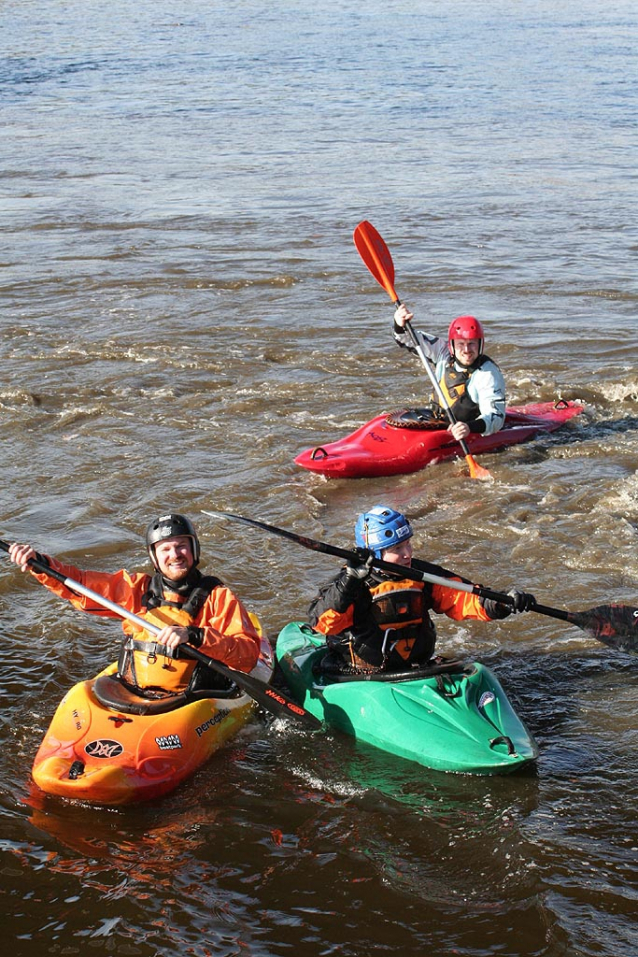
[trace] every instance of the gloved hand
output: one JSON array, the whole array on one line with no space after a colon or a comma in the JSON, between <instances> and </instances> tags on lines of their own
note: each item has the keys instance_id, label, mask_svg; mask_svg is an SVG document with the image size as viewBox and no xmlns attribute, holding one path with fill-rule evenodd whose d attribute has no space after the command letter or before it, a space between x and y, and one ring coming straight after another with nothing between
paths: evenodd
<instances>
[{"instance_id":1,"label":"gloved hand","mask_svg":"<svg viewBox=\"0 0 638 957\"><path fill-rule=\"evenodd\" d=\"M352 579L357 579L362 582L368 578L372 570L372 563L374 560L374 555L369 549L357 549L358 563L353 560L348 561L345 567L346 575Z\"/></svg>"},{"instance_id":2,"label":"gloved hand","mask_svg":"<svg viewBox=\"0 0 638 957\"><path fill-rule=\"evenodd\" d=\"M508 591L508 595L514 599L513 614L522 613L531 610L536 603L534 595L520 590L514 587Z\"/></svg>"},{"instance_id":3,"label":"gloved hand","mask_svg":"<svg viewBox=\"0 0 638 957\"><path fill-rule=\"evenodd\" d=\"M512 588L507 593L514 601L514 606L506 605L491 599L480 599L481 603L491 620L501 620L506 618L513 614L521 613L530 610L536 602L535 597L516 588Z\"/></svg>"}]
</instances>

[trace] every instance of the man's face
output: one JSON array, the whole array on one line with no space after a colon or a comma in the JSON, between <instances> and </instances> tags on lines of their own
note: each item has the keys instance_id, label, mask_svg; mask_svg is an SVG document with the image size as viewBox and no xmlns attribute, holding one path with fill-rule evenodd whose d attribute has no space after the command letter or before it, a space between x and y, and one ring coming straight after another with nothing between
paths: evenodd
<instances>
[{"instance_id":1,"label":"man's face","mask_svg":"<svg viewBox=\"0 0 638 957\"><path fill-rule=\"evenodd\" d=\"M186 576L194 564L194 560L191 537L187 536L174 536L158 543L155 547L155 556L158 568L164 577L171 581L178 581Z\"/></svg>"},{"instance_id":2,"label":"man's face","mask_svg":"<svg viewBox=\"0 0 638 957\"><path fill-rule=\"evenodd\" d=\"M480 339L454 339L453 342L455 357L464 365L468 366L478 359L480 347Z\"/></svg>"}]
</instances>

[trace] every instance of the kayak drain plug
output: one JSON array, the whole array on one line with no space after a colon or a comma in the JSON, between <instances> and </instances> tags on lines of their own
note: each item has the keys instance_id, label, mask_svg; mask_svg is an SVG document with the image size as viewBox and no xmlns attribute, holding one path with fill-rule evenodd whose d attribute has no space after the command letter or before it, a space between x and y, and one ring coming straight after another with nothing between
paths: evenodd
<instances>
[{"instance_id":1,"label":"kayak drain plug","mask_svg":"<svg viewBox=\"0 0 638 957\"><path fill-rule=\"evenodd\" d=\"M72 764L69 770L69 779L75 780L83 774L85 767L84 763L79 760L75 760Z\"/></svg>"}]
</instances>

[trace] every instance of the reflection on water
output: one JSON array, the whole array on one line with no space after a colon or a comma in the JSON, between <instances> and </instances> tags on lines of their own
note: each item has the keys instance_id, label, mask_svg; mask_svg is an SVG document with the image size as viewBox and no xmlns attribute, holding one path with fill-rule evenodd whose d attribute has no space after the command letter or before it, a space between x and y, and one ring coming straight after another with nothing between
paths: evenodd
<instances>
[{"instance_id":1,"label":"reflection on water","mask_svg":"<svg viewBox=\"0 0 638 957\"><path fill-rule=\"evenodd\" d=\"M151 515L175 508L198 517L207 569L236 588L272 635L303 614L318 585L337 570L334 560L245 529L223 527L200 514L211 507L252 516L339 546L350 545L355 515L383 500L411 515L417 553L500 591L517 584L551 606L576 611L612 601L638 604L638 500L635 252L636 14L631 3L484 3L305 4L167 5L164 1L46 4L5 0L0 80L8 161L0 172L6 223L0 235L3 467L0 506L3 539L26 540L88 568L143 567L143 529ZM131 957L406 954L531 957L636 957L637 658L609 650L575 627L533 614L490 625L437 622L441 652L478 658L493 668L541 747L537 771L485 780L435 774L369 750L342 736L255 723L171 796L156 804L112 812L38 798L29 788L30 761L66 688L103 668L117 653L120 625L87 619L0 562L0 689L2 704L0 882L16 957L93 952ZM444 333L452 316L471 312L485 321L488 352L502 365L512 405L564 397L586 403L582 421L527 445L484 457L495 483L470 483L463 460L388 479L328 482L294 467L297 452L347 434L382 411L423 402L430 389L421 367L391 343L391 304L358 259L350 234L361 219L373 221L391 247L398 289L425 330Z\"/></svg>"},{"instance_id":2,"label":"reflection on water","mask_svg":"<svg viewBox=\"0 0 638 957\"><path fill-rule=\"evenodd\" d=\"M7 843L18 888L31 873L41 889L26 891L31 907L16 918L27 940L50 934L54 912L55 934L136 943L140 953L168 953L177 945L203 955L213 946L230 955L243 943L277 954L299 934L320 940L337 932L337 914L350 914L343 928L344 953L391 938L412 954L429 939L431 920L452 946L470 945L476 921L490 935L483 918L519 912L522 927L537 940L549 912L563 915L549 938L557 948L574 934L574 894L582 905L631 916L632 811L618 796L619 780L632 787L634 763L617 745L628 740L618 720L624 715L630 737L629 711L635 702L636 658L617 659L602 651L600 657L515 656L501 660L499 673L541 743L540 769L501 777L475 778L429 772L335 734L312 734L281 722L252 726L241 740L218 755L189 784L156 805L108 812L31 794L25 838ZM515 930L502 926L505 940L522 954ZM630 930L621 925L620 938L629 948ZM614 714L608 717L601 706L612 698ZM62 893L69 908L55 904ZM607 809L601 821L600 798Z\"/></svg>"}]
</instances>

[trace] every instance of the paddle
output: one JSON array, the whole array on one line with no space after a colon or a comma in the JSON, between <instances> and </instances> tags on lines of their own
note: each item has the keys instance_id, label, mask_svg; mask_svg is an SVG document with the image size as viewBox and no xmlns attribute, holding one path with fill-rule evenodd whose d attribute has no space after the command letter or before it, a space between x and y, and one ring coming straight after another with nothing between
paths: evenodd
<instances>
[{"instance_id":1,"label":"paddle","mask_svg":"<svg viewBox=\"0 0 638 957\"><path fill-rule=\"evenodd\" d=\"M368 221L363 221L354 230L354 243L363 261L372 275L387 292L397 308L401 304L394 288L394 266L389 249L377 230ZM457 421L437 379L431 361L426 354L418 336L412 327L411 322L407 321L404 326L411 339L417 354L429 377L441 405L445 410L448 419L453 426ZM471 454L464 439L459 439L459 443L465 456L471 478L487 481L493 478L488 470L478 464Z\"/></svg>"},{"instance_id":2,"label":"paddle","mask_svg":"<svg viewBox=\"0 0 638 957\"><path fill-rule=\"evenodd\" d=\"M530 607L530 611L567 622L587 632L595 639L613 648L634 653L638 651L638 608L616 604L598 606L587 611L569 612L536 603ZM454 590L476 595L484 599L490 599L512 607L516 603L512 596L479 585L446 578L434 573L401 566L374 558L371 563L373 567L415 581L426 581ZM226 512L203 510L205 514L217 519L230 519L267 531L297 543L309 549L338 557L348 561L361 563L362 559L358 553L327 544L262 522ZM433 565L423 562L428 568L437 569Z\"/></svg>"},{"instance_id":3,"label":"paddle","mask_svg":"<svg viewBox=\"0 0 638 957\"><path fill-rule=\"evenodd\" d=\"M233 682L264 708L279 717L292 717L313 729L321 728L321 723L317 718L276 689L266 684L253 676L228 667L216 659L209 657L189 644L180 644L179 653L199 662L217 672ZM117 604L73 579L68 578L42 561L33 558L28 561L29 566L59 581L71 590L88 598L122 618L133 622L152 634L158 635L161 628ZM0 550L9 552L9 544L0 539Z\"/></svg>"}]
</instances>

